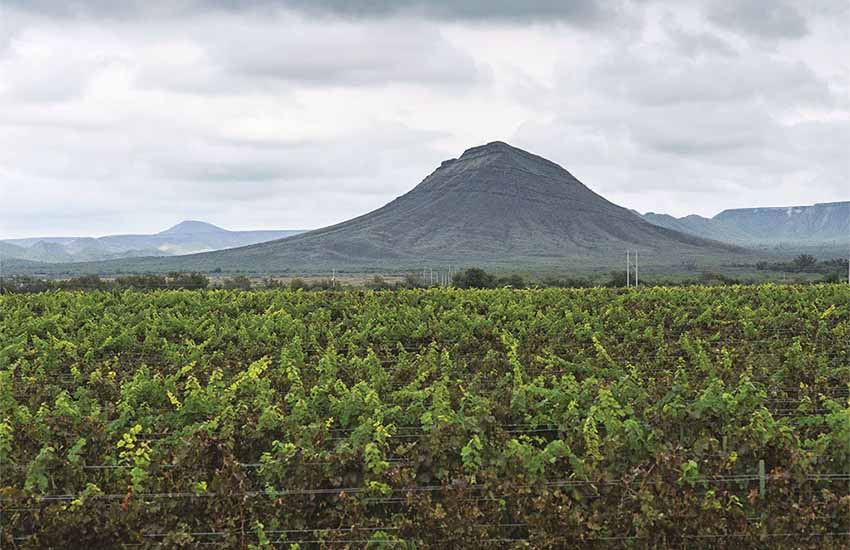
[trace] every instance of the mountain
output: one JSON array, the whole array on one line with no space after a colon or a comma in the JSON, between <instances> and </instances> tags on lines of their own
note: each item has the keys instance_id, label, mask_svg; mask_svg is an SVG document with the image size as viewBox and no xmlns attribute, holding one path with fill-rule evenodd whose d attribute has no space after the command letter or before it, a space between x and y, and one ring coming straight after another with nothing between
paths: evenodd
<instances>
[{"instance_id":1,"label":"mountain","mask_svg":"<svg viewBox=\"0 0 850 550\"><path fill-rule=\"evenodd\" d=\"M280 240L223 251L172 258L150 258L83 266L90 270L155 271L221 270L260 273L303 273L319 270L369 271L379 269L420 269L426 265L474 265L520 269L528 267L582 265L620 267L627 249L640 249L647 261L679 263L688 258L728 258L742 252L737 247L688 235L648 223L632 212L612 203L590 190L560 165L499 141L467 150L460 158L446 161L414 189L377 210L345 222Z\"/></svg>"},{"instance_id":2,"label":"mountain","mask_svg":"<svg viewBox=\"0 0 850 550\"><path fill-rule=\"evenodd\" d=\"M0 259L7 260L12 259L25 260L31 262L49 262L74 261L74 258L66 251L62 245L56 243L50 242L37 241L29 246L24 246L0 241Z\"/></svg>"},{"instance_id":3,"label":"mountain","mask_svg":"<svg viewBox=\"0 0 850 550\"><path fill-rule=\"evenodd\" d=\"M816 204L812 206L802 206L775 208L761 208L726 210L717 215L714 219L726 225L734 225L759 240L770 241L814 241L847 240L850 226L850 201Z\"/></svg>"},{"instance_id":4,"label":"mountain","mask_svg":"<svg viewBox=\"0 0 850 550\"><path fill-rule=\"evenodd\" d=\"M5 257L39 262L58 263L93 261L149 256L168 256L186 254L244 246L282 238L300 233L294 230L270 231L230 231L205 222L188 220L154 235L113 235L96 238L88 237L64 237L12 239L0 242L0 252Z\"/></svg>"},{"instance_id":5,"label":"mountain","mask_svg":"<svg viewBox=\"0 0 850 550\"><path fill-rule=\"evenodd\" d=\"M171 256L218 250L243 246L284 238L302 232L297 230L237 231L230 231L203 221L187 220L154 235L118 235L102 237L98 240L114 251L154 249L157 253L141 255Z\"/></svg>"},{"instance_id":6,"label":"mountain","mask_svg":"<svg viewBox=\"0 0 850 550\"><path fill-rule=\"evenodd\" d=\"M199 234L219 234L228 233L228 231L207 222L192 220L186 220L170 228L158 233L158 235L176 235Z\"/></svg>"},{"instance_id":7,"label":"mountain","mask_svg":"<svg viewBox=\"0 0 850 550\"><path fill-rule=\"evenodd\" d=\"M732 224L727 224L708 218L696 215L691 215L680 218L676 218L670 215L650 212L642 216L643 218L656 225L689 234L720 241L734 243L749 243L749 235Z\"/></svg>"},{"instance_id":8,"label":"mountain","mask_svg":"<svg viewBox=\"0 0 850 550\"><path fill-rule=\"evenodd\" d=\"M20 246L15 244L4 242L0 242L0 257L10 259L16 259L40 262L41 261L46 261L44 257L41 255L39 250L30 250L26 247Z\"/></svg>"},{"instance_id":9,"label":"mountain","mask_svg":"<svg viewBox=\"0 0 850 550\"><path fill-rule=\"evenodd\" d=\"M20 238L0 240L3 243L24 247L29 247L40 242L50 243L67 244L79 238L77 237L30 237L28 238Z\"/></svg>"},{"instance_id":10,"label":"mountain","mask_svg":"<svg viewBox=\"0 0 850 550\"><path fill-rule=\"evenodd\" d=\"M725 210L713 218L705 218L695 215L678 218L662 214L648 213L643 218L654 224L697 236L750 246L791 245L846 245L850 236L850 202L836 202L802 206L737 209Z\"/></svg>"}]
</instances>

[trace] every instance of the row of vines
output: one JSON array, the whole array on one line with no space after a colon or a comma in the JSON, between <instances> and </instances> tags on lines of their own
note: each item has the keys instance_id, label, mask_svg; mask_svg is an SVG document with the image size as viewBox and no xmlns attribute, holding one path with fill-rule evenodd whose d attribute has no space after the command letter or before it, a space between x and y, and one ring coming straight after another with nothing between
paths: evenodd
<instances>
[{"instance_id":1,"label":"row of vines","mask_svg":"<svg viewBox=\"0 0 850 550\"><path fill-rule=\"evenodd\" d=\"M170 291L55 292L0 296L0 548L463 548L677 547L696 548L850 548L850 293L846 285L764 287L555 290L455 290L308 292Z\"/></svg>"}]
</instances>

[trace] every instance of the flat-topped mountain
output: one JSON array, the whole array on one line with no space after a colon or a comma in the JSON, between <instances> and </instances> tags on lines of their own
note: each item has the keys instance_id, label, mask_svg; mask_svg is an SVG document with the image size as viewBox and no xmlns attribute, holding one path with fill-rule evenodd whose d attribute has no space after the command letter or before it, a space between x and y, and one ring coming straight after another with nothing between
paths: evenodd
<instances>
[{"instance_id":1,"label":"flat-topped mountain","mask_svg":"<svg viewBox=\"0 0 850 550\"><path fill-rule=\"evenodd\" d=\"M620 266L627 249L640 249L648 259L678 263L687 258L727 257L741 252L739 248L652 225L631 211L613 204L588 188L565 169L549 160L498 141L466 150L459 158L445 161L415 188L375 211L338 224L280 240L228 250L180 257L137 259L110 264L89 265L94 270L155 271L225 270L264 273L328 270L414 269L429 265L478 265L521 269L526 267L583 265Z\"/></svg>"},{"instance_id":2,"label":"flat-topped mountain","mask_svg":"<svg viewBox=\"0 0 850 550\"><path fill-rule=\"evenodd\" d=\"M850 201L818 204L807 206L752 208L726 210L711 218L706 218L694 215L678 218L663 214L647 213L644 218L654 224L706 238L722 240L743 245L764 245L795 244L822 245L847 243L850 238Z\"/></svg>"}]
</instances>

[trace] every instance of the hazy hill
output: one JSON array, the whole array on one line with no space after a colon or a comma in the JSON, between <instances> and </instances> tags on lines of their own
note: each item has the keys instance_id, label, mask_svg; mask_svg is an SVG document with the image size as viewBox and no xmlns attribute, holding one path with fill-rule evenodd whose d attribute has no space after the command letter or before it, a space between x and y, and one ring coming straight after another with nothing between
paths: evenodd
<instances>
[{"instance_id":1,"label":"hazy hill","mask_svg":"<svg viewBox=\"0 0 850 550\"><path fill-rule=\"evenodd\" d=\"M642 216L649 222L659 226L702 237L732 243L741 243L748 242L748 235L734 226L721 223L709 218L696 215L692 215L681 218L676 218L666 214L658 214L650 212Z\"/></svg>"},{"instance_id":2,"label":"hazy hill","mask_svg":"<svg viewBox=\"0 0 850 550\"><path fill-rule=\"evenodd\" d=\"M151 235L113 235L96 238L88 237L59 237L12 239L0 242L0 251L4 257L54 263L90 261L147 256L166 256L195 253L243 246L290 236L301 232L293 230L269 231L229 231L205 222L191 220L182 222L164 231Z\"/></svg>"},{"instance_id":3,"label":"hazy hill","mask_svg":"<svg viewBox=\"0 0 850 550\"><path fill-rule=\"evenodd\" d=\"M48 257L43 254L43 250L39 248L30 248L10 243L0 241L0 256L4 259L16 259L34 261L38 262L45 261L49 261Z\"/></svg>"},{"instance_id":4,"label":"hazy hill","mask_svg":"<svg viewBox=\"0 0 850 550\"><path fill-rule=\"evenodd\" d=\"M656 226L593 192L558 164L498 141L465 151L461 157L443 162L440 167L409 192L377 210L342 223L281 240L223 251L169 258L149 258L78 266L88 271L167 271L212 270L261 272L300 272L325 269L356 270L412 268L441 264L523 267L576 265L621 266L626 249L640 249L648 260L678 263L688 258L726 258L739 254L740 248Z\"/></svg>"},{"instance_id":5,"label":"hazy hill","mask_svg":"<svg viewBox=\"0 0 850 550\"><path fill-rule=\"evenodd\" d=\"M808 206L757 208L725 210L713 218L706 218L694 215L681 218L648 212L644 217L647 221L660 226L707 238L716 239L748 246L793 245L845 245L850 241L850 202L835 202Z\"/></svg>"}]
</instances>

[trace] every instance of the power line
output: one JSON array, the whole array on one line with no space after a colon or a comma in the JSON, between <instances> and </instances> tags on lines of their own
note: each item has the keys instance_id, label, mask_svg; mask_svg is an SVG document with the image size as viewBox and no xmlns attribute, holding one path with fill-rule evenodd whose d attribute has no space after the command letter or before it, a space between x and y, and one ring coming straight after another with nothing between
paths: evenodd
<instances>
[{"instance_id":1,"label":"power line","mask_svg":"<svg viewBox=\"0 0 850 550\"><path fill-rule=\"evenodd\" d=\"M277 498L283 496L329 496L370 494L376 492L368 487L333 487L331 488L308 488L292 489L278 488L248 491L240 491L223 493L178 491L166 492L132 493L132 499L144 501L149 500L220 499L239 498ZM537 490L543 488L568 488L573 489L587 487L594 489L601 486L628 487L640 485L617 481L565 480L535 484L508 484L504 485L474 484L457 486L439 485L393 488L388 489L393 494L428 493L450 492L454 490L462 491L491 490ZM83 494L51 494L13 497L0 497L0 502L20 502L24 501L45 502L67 502L80 499L114 501L128 499L128 492L120 493L87 495ZM760 477L756 475L742 475L740 476L710 477L694 479L694 484L705 485L742 483L759 481ZM807 476L807 478L795 480L799 485L803 482L843 482L846 478L842 477L838 478L822 479L816 476ZM679 481L666 481L666 485L679 487ZM660 481L652 479L652 483L657 485Z\"/></svg>"}]
</instances>

